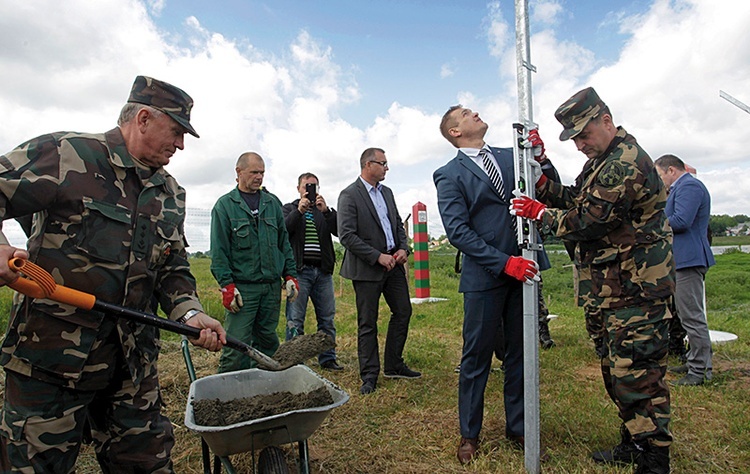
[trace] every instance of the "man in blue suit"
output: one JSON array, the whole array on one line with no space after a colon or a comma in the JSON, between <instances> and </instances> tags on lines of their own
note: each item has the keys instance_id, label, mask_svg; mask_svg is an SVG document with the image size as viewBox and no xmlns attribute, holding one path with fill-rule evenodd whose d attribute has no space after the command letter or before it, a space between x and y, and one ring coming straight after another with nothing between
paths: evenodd
<instances>
[{"instance_id":1,"label":"man in blue suit","mask_svg":"<svg viewBox=\"0 0 750 474\"><path fill-rule=\"evenodd\" d=\"M705 275L709 267L716 264L707 237L710 214L710 195L703 183L686 171L684 162L676 156L667 154L662 156L655 161L658 173L669 190L665 211L674 234L673 249L676 271L675 303L677 310L677 315L689 338L689 349L687 355L687 364L669 368L671 372L686 374L673 385L695 386L703 384L706 379L711 377L712 367L712 351L705 309Z\"/></svg>"},{"instance_id":2,"label":"man in blue suit","mask_svg":"<svg viewBox=\"0 0 750 474\"><path fill-rule=\"evenodd\" d=\"M443 117L440 126L441 134L458 149L457 156L434 173L433 178L438 192L438 205L444 227L451 243L464 254L459 290L464 296L463 346L459 382L458 406L461 437L457 456L462 465L470 462L476 455L483 418L484 393L490 371L496 337L505 337L504 368L504 400L506 421L505 434L515 447L524 448L523 357L523 290L523 283L539 279L539 265L520 256L513 219L507 212L514 184L513 155L511 148L491 148L483 141L488 126L477 113L458 105L450 108Z\"/></svg>"}]
</instances>

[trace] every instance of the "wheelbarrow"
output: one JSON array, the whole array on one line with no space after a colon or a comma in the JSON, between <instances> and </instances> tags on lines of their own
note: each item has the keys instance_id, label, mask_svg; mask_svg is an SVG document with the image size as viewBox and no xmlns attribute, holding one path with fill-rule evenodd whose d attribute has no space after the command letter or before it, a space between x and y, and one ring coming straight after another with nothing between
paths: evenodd
<instances>
[{"instance_id":1,"label":"wheelbarrow","mask_svg":"<svg viewBox=\"0 0 750 474\"><path fill-rule=\"evenodd\" d=\"M320 425L332 409L345 403L349 398L347 393L302 364L287 368L244 342L227 336L227 346L244 353L269 370L253 369L222 374L196 379L186 339L182 341L183 352L191 381L185 420L187 428L200 434L204 443L220 460L229 473L235 472L227 456L249 450L253 451L253 466L255 466L254 454L257 449L262 449L258 464L260 472L267 474L283 474L289 472L283 452L276 445L281 444L299 442L299 473L309 474L307 439ZM200 426L195 423L192 410L192 401L202 399L216 399L223 401L285 391L293 393L305 393L325 386L334 402L326 406L298 410L223 427ZM24 259L14 258L8 262L10 268L24 275L8 286L20 292L35 298L47 298L83 309L101 311L110 316L120 317L192 337L197 337L201 334L199 329L149 314L100 301L93 295L57 284L47 271ZM206 462L207 450L204 445L204 471L210 474L210 461ZM217 462L215 471L220 473L220 467Z\"/></svg>"},{"instance_id":2,"label":"wheelbarrow","mask_svg":"<svg viewBox=\"0 0 750 474\"><path fill-rule=\"evenodd\" d=\"M332 409L342 405L350 399L348 393L317 374L305 365L297 365L281 371L271 372L258 369L250 369L207 376L196 380L187 341L183 339L182 348L191 381L185 415L185 426L202 437L204 473L211 474L211 464L209 450L214 453L214 473L220 472L221 464L230 474L235 472L228 456L248 451L252 452L253 472L255 472L255 452L259 450L258 469L259 474L282 474L290 472L283 452L277 445L298 443L298 473L309 474L309 456L307 439L324 421ZM294 394L310 392L324 386L334 401L328 405L297 410L224 426L206 426L197 424L194 417L193 404L199 400L217 400L222 402L287 391Z\"/></svg>"}]
</instances>

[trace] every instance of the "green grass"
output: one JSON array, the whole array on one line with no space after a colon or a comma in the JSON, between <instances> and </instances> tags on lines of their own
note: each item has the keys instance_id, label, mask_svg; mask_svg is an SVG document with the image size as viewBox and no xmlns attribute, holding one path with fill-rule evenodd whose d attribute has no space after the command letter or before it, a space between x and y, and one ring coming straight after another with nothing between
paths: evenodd
<instances>
[{"instance_id":1,"label":"green grass","mask_svg":"<svg viewBox=\"0 0 750 474\"><path fill-rule=\"evenodd\" d=\"M334 411L309 440L312 473L524 473L524 455L505 442L502 395L502 372L493 372L487 387L480 459L465 469L454 459L459 436L457 410L457 376L453 371L461 355L462 298L457 292L458 278L453 271L453 252L430 254L431 295L448 301L415 305L405 355L408 365L423 372L423 378L413 381L380 379L376 393L360 397L356 347L356 313L351 282L334 276L337 307L338 355L346 370L340 373L320 372L352 395L350 401ZM717 264L707 275L708 316L710 328L737 333L739 341L714 347L714 380L706 386L672 388L673 429L672 465L673 473L742 473L750 463L750 318L750 254L734 253L717 256ZM586 335L582 310L575 306L571 267L565 253L551 253L553 268L544 273L545 294L551 313L559 316L549 324L557 347L540 353L541 440L553 458L542 467L543 472L578 473L629 473L632 469L596 466L589 458L590 451L609 447L618 441L618 412L605 393L593 347ZM202 472L199 437L182 426L189 382L176 335L164 334L165 343L160 360L161 380L166 411L174 423L177 440L173 453L177 472ZM221 319L223 313L216 284L210 274L208 259L193 259L192 263L203 302L209 314ZM219 356L194 348L191 355L199 377L215 373ZM80 458L80 472L97 472L89 447ZM250 472L250 454L245 453L231 457L239 472ZM380 332L381 350L388 319L387 307L381 302ZM10 291L0 288L0 302L5 319L10 298ZM314 331L314 318L308 318L307 332ZM308 365L319 370L313 360Z\"/></svg>"}]
</instances>

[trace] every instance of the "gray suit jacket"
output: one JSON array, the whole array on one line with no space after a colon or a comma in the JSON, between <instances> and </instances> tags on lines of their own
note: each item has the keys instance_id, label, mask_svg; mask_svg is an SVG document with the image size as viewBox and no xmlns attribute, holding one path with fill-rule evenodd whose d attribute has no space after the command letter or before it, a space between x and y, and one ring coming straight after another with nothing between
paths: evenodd
<instances>
[{"instance_id":1,"label":"gray suit jacket","mask_svg":"<svg viewBox=\"0 0 750 474\"><path fill-rule=\"evenodd\" d=\"M338 203L338 237L345 250L340 272L343 277L353 280L378 281L384 278L386 269L377 263L379 255L387 252L385 236L375 208L364 184L358 179L342 191L339 196ZM408 253L407 239L404 227L396 206L392 191L387 186L382 186L382 191L388 210L388 215L394 235L395 249L403 249Z\"/></svg>"}]
</instances>

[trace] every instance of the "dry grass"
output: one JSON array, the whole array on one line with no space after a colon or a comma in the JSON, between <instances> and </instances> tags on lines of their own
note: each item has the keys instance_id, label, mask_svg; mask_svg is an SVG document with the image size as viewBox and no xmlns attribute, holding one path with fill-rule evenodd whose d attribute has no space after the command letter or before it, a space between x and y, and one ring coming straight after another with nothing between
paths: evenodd
<instances>
[{"instance_id":1,"label":"dry grass","mask_svg":"<svg viewBox=\"0 0 750 474\"><path fill-rule=\"evenodd\" d=\"M360 396L356 349L355 311L350 283L336 280L338 347L339 360L347 368L343 372L318 372L351 394L349 402L334 410L309 439L311 473L525 473L524 456L505 440L502 395L502 372L494 371L487 386L480 458L465 468L454 459L459 438L457 411L457 375L453 370L461 354L461 299L456 292L457 279L446 269L452 267L452 255L431 263L434 296L450 298L445 302L416 305L405 352L408 365L424 372L421 380L380 380L375 394ZM600 467L590 460L590 451L609 447L617 442L619 421L613 403L606 397L591 343L587 340L581 311L572 304L569 270L561 268L564 262L555 260L555 268L545 273L545 289L549 288L550 310L559 317L551 322L551 330L558 347L541 353L540 389L542 441L552 458L541 467L544 473L630 473L632 469ZM750 333L747 322L747 307L714 309L717 318L710 323L715 329L730 330L740 335L740 342L715 347L715 379L707 386L672 388L673 429L672 465L674 473L744 473L750 465ZM177 340L166 340L160 359L161 381L167 412L175 427L176 441L173 456L177 473L202 473L200 437L183 427L189 380ZM215 373L219 356L194 348L191 356L199 377ZM251 452L230 457L238 472L252 472ZM88 448L81 457L78 472L99 472ZM387 314L385 306L381 307L381 349ZM296 446L286 446L290 463L296 459ZM309 361L310 368L319 371L316 361ZM203 293L204 300L215 297Z\"/></svg>"}]
</instances>

